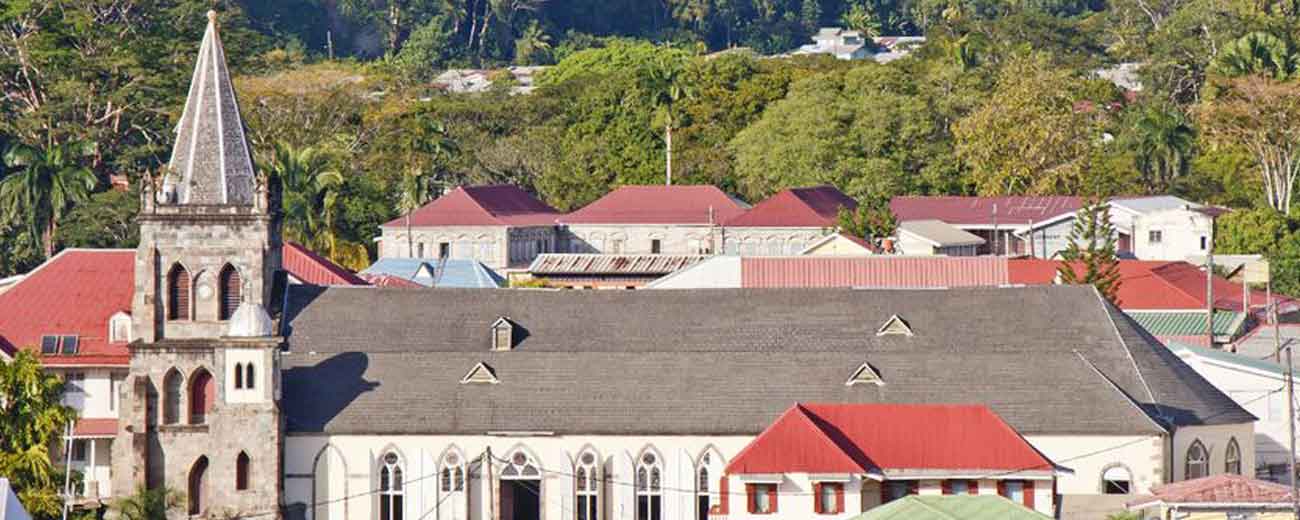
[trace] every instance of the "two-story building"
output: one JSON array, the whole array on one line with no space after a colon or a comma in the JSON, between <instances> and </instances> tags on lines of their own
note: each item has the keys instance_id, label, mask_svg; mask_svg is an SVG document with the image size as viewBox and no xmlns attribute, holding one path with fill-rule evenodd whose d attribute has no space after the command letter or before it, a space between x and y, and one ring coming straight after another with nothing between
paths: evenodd
<instances>
[{"instance_id":1,"label":"two-story building","mask_svg":"<svg viewBox=\"0 0 1300 520\"><path fill-rule=\"evenodd\" d=\"M741 214L749 207L745 203L728 195L716 187L707 185L656 186L621 186L595 201L562 217L560 221L565 230L569 253L700 255L715 254L721 224Z\"/></svg>"},{"instance_id":2,"label":"two-story building","mask_svg":"<svg viewBox=\"0 0 1300 520\"><path fill-rule=\"evenodd\" d=\"M838 215L841 210L851 211L857 209L858 203L834 187L824 185L810 188L795 188L784 190L762 201L740 214L723 222L721 233L722 251L729 255L754 256L797 256L826 236L835 234L839 226Z\"/></svg>"}]
</instances>

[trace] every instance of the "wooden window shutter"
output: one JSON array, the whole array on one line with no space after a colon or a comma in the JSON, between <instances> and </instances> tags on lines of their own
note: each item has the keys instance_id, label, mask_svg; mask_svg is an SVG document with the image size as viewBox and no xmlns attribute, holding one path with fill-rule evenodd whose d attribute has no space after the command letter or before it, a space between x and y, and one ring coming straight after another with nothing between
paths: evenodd
<instances>
[{"instance_id":1,"label":"wooden window shutter","mask_svg":"<svg viewBox=\"0 0 1300 520\"><path fill-rule=\"evenodd\" d=\"M754 484L745 484L747 507L747 512L753 515L756 511L757 500L755 486Z\"/></svg>"},{"instance_id":2,"label":"wooden window shutter","mask_svg":"<svg viewBox=\"0 0 1300 520\"><path fill-rule=\"evenodd\" d=\"M771 495L771 513L774 514L778 512L779 492L778 494L779 485L777 484L770 485Z\"/></svg>"},{"instance_id":3,"label":"wooden window shutter","mask_svg":"<svg viewBox=\"0 0 1300 520\"><path fill-rule=\"evenodd\" d=\"M845 485L841 483L834 486L836 510L835 513L843 513L845 510Z\"/></svg>"},{"instance_id":4,"label":"wooden window shutter","mask_svg":"<svg viewBox=\"0 0 1300 520\"><path fill-rule=\"evenodd\" d=\"M222 271L220 277L220 281L221 295L219 301L219 319L224 320L230 320L241 301L242 282L238 270L230 265L226 265Z\"/></svg>"},{"instance_id":5,"label":"wooden window shutter","mask_svg":"<svg viewBox=\"0 0 1300 520\"><path fill-rule=\"evenodd\" d=\"M970 480L968 484L968 493L971 495L978 495L979 489L979 480Z\"/></svg>"},{"instance_id":6,"label":"wooden window shutter","mask_svg":"<svg viewBox=\"0 0 1300 520\"><path fill-rule=\"evenodd\" d=\"M879 483L880 487L880 502L882 505L888 503L890 500L889 485L889 481L882 481Z\"/></svg>"},{"instance_id":7,"label":"wooden window shutter","mask_svg":"<svg viewBox=\"0 0 1300 520\"><path fill-rule=\"evenodd\" d=\"M167 284L168 291L167 296L167 315L170 320L190 320L190 279L188 271L179 264L175 264L168 275Z\"/></svg>"},{"instance_id":8,"label":"wooden window shutter","mask_svg":"<svg viewBox=\"0 0 1300 520\"><path fill-rule=\"evenodd\" d=\"M721 515L725 515L729 514L729 477L724 473L719 480L719 503L717 506L717 513Z\"/></svg>"},{"instance_id":9,"label":"wooden window shutter","mask_svg":"<svg viewBox=\"0 0 1300 520\"><path fill-rule=\"evenodd\" d=\"M997 483L997 493L999 496L1006 497L1008 495L1005 484L1005 481L999 480Z\"/></svg>"},{"instance_id":10,"label":"wooden window shutter","mask_svg":"<svg viewBox=\"0 0 1300 520\"><path fill-rule=\"evenodd\" d=\"M941 495L951 495L952 491L951 484L949 480L942 480L941 483Z\"/></svg>"},{"instance_id":11,"label":"wooden window shutter","mask_svg":"<svg viewBox=\"0 0 1300 520\"><path fill-rule=\"evenodd\" d=\"M919 495L919 481L910 481L908 485L908 495Z\"/></svg>"},{"instance_id":12,"label":"wooden window shutter","mask_svg":"<svg viewBox=\"0 0 1300 520\"><path fill-rule=\"evenodd\" d=\"M822 499L821 501L823 485L822 483L814 483L813 486L814 514L824 514L827 512L822 509Z\"/></svg>"},{"instance_id":13,"label":"wooden window shutter","mask_svg":"<svg viewBox=\"0 0 1300 520\"><path fill-rule=\"evenodd\" d=\"M1034 482L1028 480L1023 483L1024 506L1030 509L1034 509Z\"/></svg>"}]
</instances>

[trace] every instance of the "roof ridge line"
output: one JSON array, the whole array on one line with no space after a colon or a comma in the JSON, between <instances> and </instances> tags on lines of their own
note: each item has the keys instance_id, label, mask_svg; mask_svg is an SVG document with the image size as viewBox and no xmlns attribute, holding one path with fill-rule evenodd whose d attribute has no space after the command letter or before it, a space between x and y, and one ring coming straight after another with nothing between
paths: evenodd
<instances>
[{"instance_id":1,"label":"roof ridge line","mask_svg":"<svg viewBox=\"0 0 1300 520\"><path fill-rule=\"evenodd\" d=\"M474 197L470 195L469 190L464 187L458 187L455 189L461 191L464 195L472 204L483 212L496 222L497 225L506 225L506 223L496 214L485 207Z\"/></svg>"},{"instance_id":2,"label":"roof ridge line","mask_svg":"<svg viewBox=\"0 0 1300 520\"><path fill-rule=\"evenodd\" d=\"M1075 349L1074 352L1078 358L1113 389L1123 397L1124 401L1128 403L1138 410L1141 415L1145 417L1154 424L1161 430L1167 433L1170 429L1159 423L1130 396L1111 379L1107 376L1081 352ZM1153 405L1158 406L1154 401Z\"/></svg>"},{"instance_id":3,"label":"roof ridge line","mask_svg":"<svg viewBox=\"0 0 1300 520\"><path fill-rule=\"evenodd\" d=\"M949 513L932 506L924 501L924 500L919 498L919 495L909 495L907 498L914 503L934 513L952 520L961 520L961 519Z\"/></svg>"},{"instance_id":4,"label":"roof ridge line","mask_svg":"<svg viewBox=\"0 0 1300 520\"><path fill-rule=\"evenodd\" d=\"M1151 399L1153 405L1159 409L1160 405L1155 395L1153 390L1136 362L1128 345L1123 336L1118 329L1113 316L1108 307L1109 303L1104 299L1095 285L1091 287L1101 306L1103 313L1115 334L1118 341L1125 354L1132 365L1139 380L1142 384Z\"/></svg>"},{"instance_id":5,"label":"roof ridge line","mask_svg":"<svg viewBox=\"0 0 1300 520\"><path fill-rule=\"evenodd\" d=\"M821 435L824 440L834 446L841 455L851 461L854 465L859 467L864 473L869 472L871 468L864 467L862 464L844 450L844 447L837 442L831 436L814 418L815 417L823 422L830 423L826 419L821 417L805 407L802 403L796 402L795 407L803 418L806 421ZM870 456L863 452L863 456L870 460ZM882 469L877 464L877 469ZM874 461L871 461L873 465L876 465ZM863 451L859 447L858 451Z\"/></svg>"}]
</instances>

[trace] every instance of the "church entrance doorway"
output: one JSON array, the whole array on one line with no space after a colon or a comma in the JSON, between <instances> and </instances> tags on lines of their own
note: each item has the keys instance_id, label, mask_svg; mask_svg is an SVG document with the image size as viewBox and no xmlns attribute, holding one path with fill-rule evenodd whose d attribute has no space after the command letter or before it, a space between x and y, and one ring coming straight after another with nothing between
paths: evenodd
<instances>
[{"instance_id":1,"label":"church entrance doorway","mask_svg":"<svg viewBox=\"0 0 1300 520\"><path fill-rule=\"evenodd\" d=\"M541 520L541 474L535 463L528 454L521 450L515 452L506 459L501 471L499 491L499 502L500 520Z\"/></svg>"}]
</instances>

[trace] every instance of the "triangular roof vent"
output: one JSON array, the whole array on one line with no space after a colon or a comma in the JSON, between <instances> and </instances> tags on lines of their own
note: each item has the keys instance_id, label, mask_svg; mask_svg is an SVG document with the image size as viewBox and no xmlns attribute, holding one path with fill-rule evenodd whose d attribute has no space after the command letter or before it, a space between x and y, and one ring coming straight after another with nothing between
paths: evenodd
<instances>
[{"instance_id":1,"label":"triangular roof vent","mask_svg":"<svg viewBox=\"0 0 1300 520\"><path fill-rule=\"evenodd\" d=\"M485 363L479 361L462 379L460 384L497 384L501 382L497 378L493 369Z\"/></svg>"},{"instance_id":2,"label":"triangular roof vent","mask_svg":"<svg viewBox=\"0 0 1300 520\"><path fill-rule=\"evenodd\" d=\"M846 382L846 386L852 386L860 384L868 384L883 385L884 383L876 370L867 363L864 363L853 372Z\"/></svg>"},{"instance_id":3,"label":"triangular roof vent","mask_svg":"<svg viewBox=\"0 0 1300 520\"><path fill-rule=\"evenodd\" d=\"M914 334L909 324L899 316L895 314L890 317L877 331L877 336L892 335L900 335L913 336Z\"/></svg>"}]
</instances>

